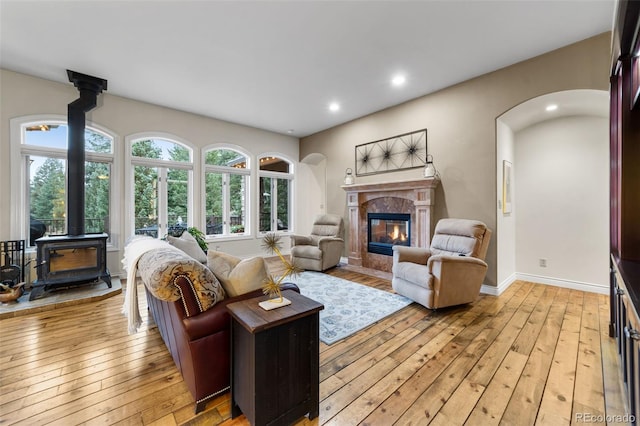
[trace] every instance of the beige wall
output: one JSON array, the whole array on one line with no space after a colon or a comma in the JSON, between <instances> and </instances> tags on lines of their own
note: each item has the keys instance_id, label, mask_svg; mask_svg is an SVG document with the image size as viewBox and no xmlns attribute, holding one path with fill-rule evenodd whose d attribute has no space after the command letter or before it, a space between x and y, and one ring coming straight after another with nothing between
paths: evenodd
<instances>
[{"instance_id":1,"label":"beige wall","mask_svg":"<svg viewBox=\"0 0 640 426\"><path fill-rule=\"evenodd\" d=\"M504 288L516 279L516 210L517 206L512 205L512 213L506 213L498 212L496 220L495 233L492 241L497 253L497 287ZM502 209L503 171L504 165L503 161L508 161L517 169L518 165L515 161L515 136L512 128L500 118L496 121L496 136L497 140L496 149L496 156L497 160L496 169L496 190L498 198L498 210ZM512 178L512 196L517 190L517 182Z\"/></svg>"},{"instance_id":2,"label":"beige wall","mask_svg":"<svg viewBox=\"0 0 640 426\"><path fill-rule=\"evenodd\" d=\"M515 133L514 174L515 189L514 193L516 270L519 277L528 281L543 282L552 278L562 284L572 284L573 288L609 294L609 167L608 118L588 116L572 116L542 122ZM539 259L546 259L546 266L540 267ZM545 165L542 173L540 165Z\"/></svg>"},{"instance_id":3,"label":"beige wall","mask_svg":"<svg viewBox=\"0 0 640 426\"><path fill-rule=\"evenodd\" d=\"M354 166L354 149L356 145L424 128L428 128L428 153L433 155L435 164L441 175L442 183L436 192L435 220L445 217L475 218L483 221L495 231L497 212L496 175L496 118L514 106L534 97L553 92L571 89L591 89L608 90L608 76L610 53L610 33L600 35L462 83L389 109L384 110L302 139L300 145L301 159L314 152L327 156L327 212L341 214L347 218L345 193L340 189L345 169ZM421 177L422 169L355 178L357 182L394 181ZM496 246L493 238L487 258L489 269L485 283L496 286Z\"/></svg>"},{"instance_id":4,"label":"beige wall","mask_svg":"<svg viewBox=\"0 0 640 426\"><path fill-rule=\"evenodd\" d=\"M227 143L240 146L250 153L254 165L259 154L277 152L295 162L299 157L299 142L296 138L158 106L111 95L107 92L99 96L99 106L87 114L87 120L115 133L118 147L116 155L116 172L119 183L117 190L122 199L113 214L122 217L127 215L124 185L124 150L122 146L127 136L143 132L160 132L173 135L194 147L197 171L199 167L199 149L214 143ZM71 83L58 83L6 70L0 70L0 201L0 240L20 238L18 229L11 229L11 207L9 203L11 192L19 189L10 182L11 169L10 154L10 120L19 117L42 114L66 116L68 104L78 98L78 92ZM209 245L234 254L263 254L255 231L256 221L253 236L239 241L212 241ZM122 247L126 239L124 219L118 228L113 230L112 235L117 234L114 242L116 247L110 250L108 256L109 268L114 275L121 270ZM257 178L254 173L251 184L257 188ZM197 220L202 216L196 211L196 226L203 227ZM196 207L202 193L196 192ZM118 85L118 81L109 81L110 86ZM195 182L195 188L201 188L200 182ZM196 94L201 97L216 94ZM253 200L253 208L257 209L257 203Z\"/></svg>"}]
</instances>

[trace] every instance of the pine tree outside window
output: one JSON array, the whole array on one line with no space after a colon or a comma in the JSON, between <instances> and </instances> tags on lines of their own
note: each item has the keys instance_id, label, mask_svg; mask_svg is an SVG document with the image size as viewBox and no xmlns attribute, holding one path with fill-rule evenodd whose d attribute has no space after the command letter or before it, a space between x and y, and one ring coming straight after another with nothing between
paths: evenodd
<instances>
[{"instance_id":1,"label":"pine tree outside window","mask_svg":"<svg viewBox=\"0 0 640 426\"><path fill-rule=\"evenodd\" d=\"M239 150L224 147L205 150L204 168L205 180L205 209L206 231L207 236L224 237L244 236L250 234L248 215L249 186L250 178L249 157Z\"/></svg>"},{"instance_id":2,"label":"pine tree outside window","mask_svg":"<svg viewBox=\"0 0 640 426\"><path fill-rule=\"evenodd\" d=\"M259 176L259 194L258 198L259 208L259 231L262 233L273 232L286 232L292 230L292 203L293 165L288 161L276 155L266 155L259 158L260 169Z\"/></svg>"},{"instance_id":3,"label":"pine tree outside window","mask_svg":"<svg viewBox=\"0 0 640 426\"><path fill-rule=\"evenodd\" d=\"M24 165L23 195L20 202L24 207L24 216L20 221L24 229L21 234L26 236L27 246L34 246L36 239L42 236L63 235L67 233L66 211L67 207L67 122L43 120L20 124L20 156ZM112 172L114 157L114 141L113 137L88 125L85 131L85 229L86 233L106 233L111 235L112 222L111 218Z\"/></svg>"},{"instance_id":4,"label":"pine tree outside window","mask_svg":"<svg viewBox=\"0 0 640 426\"><path fill-rule=\"evenodd\" d=\"M147 235L156 238L163 238L167 235L179 236L189 227L193 226L192 222L191 201L193 165L193 153L192 149L179 142L163 138L150 137L133 140L130 146L130 154L132 167L133 207L133 225L134 233L138 235Z\"/></svg>"}]
</instances>

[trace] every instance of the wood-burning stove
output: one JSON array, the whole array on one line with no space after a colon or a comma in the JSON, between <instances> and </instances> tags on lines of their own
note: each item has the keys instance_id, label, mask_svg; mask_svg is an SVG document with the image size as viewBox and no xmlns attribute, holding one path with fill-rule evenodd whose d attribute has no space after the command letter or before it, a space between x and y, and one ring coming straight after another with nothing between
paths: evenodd
<instances>
[{"instance_id":1,"label":"wood-burning stove","mask_svg":"<svg viewBox=\"0 0 640 426\"><path fill-rule=\"evenodd\" d=\"M38 265L37 279L33 284L29 300L33 300L41 296L44 291L102 280L111 288L111 277L106 265L106 242L109 235L103 234L85 234L80 236L60 235L62 236L44 237L36 240Z\"/></svg>"},{"instance_id":2,"label":"wood-burning stove","mask_svg":"<svg viewBox=\"0 0 640 426\"><path fill-rule=\"evenodd\" d=\"M39 297L45 290L77 284L97 281L101 279L111 288L110 274L106 266L106 248L107 234L85 234L85 195L84 191L85 179L85 139L86 113L96 107L98 94L107 89L107 80L67 70L68 78L79 91L79 98L68 104L67 193L67 221L68 235L42 237L36 240L38 279L34 282L29 300Z\"/></svg>"}]
</instances>

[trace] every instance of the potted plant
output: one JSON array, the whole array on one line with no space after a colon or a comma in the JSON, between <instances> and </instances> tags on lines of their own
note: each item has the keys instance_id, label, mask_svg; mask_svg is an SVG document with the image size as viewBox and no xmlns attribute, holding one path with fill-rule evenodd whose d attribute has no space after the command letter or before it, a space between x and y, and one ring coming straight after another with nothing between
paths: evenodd
<instances>
[{"instance_id":1,"label":"potted plant","mask_svg":"<svg viewBox=\"0 0 640 426\"><path fill-rule=\"evenodd\" d=\"M201 249L206 253L207 253L208 247L207 243L205 241L205 235L202 231L195 227L190 227L186 229L196 240Z\"/></svg>"}]
</instances>

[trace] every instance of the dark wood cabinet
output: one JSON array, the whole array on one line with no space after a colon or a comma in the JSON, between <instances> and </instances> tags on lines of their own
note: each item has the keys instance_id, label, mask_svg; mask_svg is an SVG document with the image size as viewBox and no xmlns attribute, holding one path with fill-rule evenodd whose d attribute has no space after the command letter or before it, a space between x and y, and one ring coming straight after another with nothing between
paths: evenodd
<instances>
[{"instance_id":1,"label":"dark wood cabinet","mask_svg":"<svg viewBox=\"0 0 640 426\"><path fill-rule=\"evenodd\" d=\"M626 284L624 276L632 276L636 274L640 274L640 270L635 270L636 264L613 261L612 275L613 297L612 303L614 315L615 333L623 380L626 393L626 404L628 411L628 419L632 425L637 425L640 418L640 316L633 301L636 296Z\"/></svg>"},{"instance_id":2,"label":"dark wood cabinet","mask_svg":"<svg viewBox=\"0 0 640 426\"><path fill-rule=\"evenodd\" d=\"M308 414L310 420L319 416L319 311L325 307L321 304L288 289L282 295L292 301L291 305L265 312L258 304L267 297L255 298L232 303L227 306L232 316L232 378L231 382L232 404L232 418L244 413L252 425L288 425Z\"/></svg>"},{"instance_id":3,"label":"dark wood cabinet","mask_svg":"<svg viewBox=\"0 0 640 426\"><path fill-rule=\"evenodd\" d=\"M610 160L611 170L610 179L611 201L610 209L611 215L611 250L615 257L627 261L640 262L640 106L636 105L637 101L636 77L638 64L637 57L640 53L634 49L640 49L638 38L638 28L640 9L640 1L619 2L617 25L614 31L614 53L610 81Z\"/></svg>"},{"instance_id":4,"label":"dark wood cabinet","mask_svg":"<svg viewBox=\"0 0 640 426\"><path fill-rule=\"evenodd\" d=\"M640 323L638 314L640 308L640 99L640 0L619 0L617 4L616 15L614 21L610 86L611 95L610 100L610 244L611 250L610 335L616 337L626 396L626 402L630 422L635 425L639 423L640 409Z\"/></svg>"}]
</instances>

